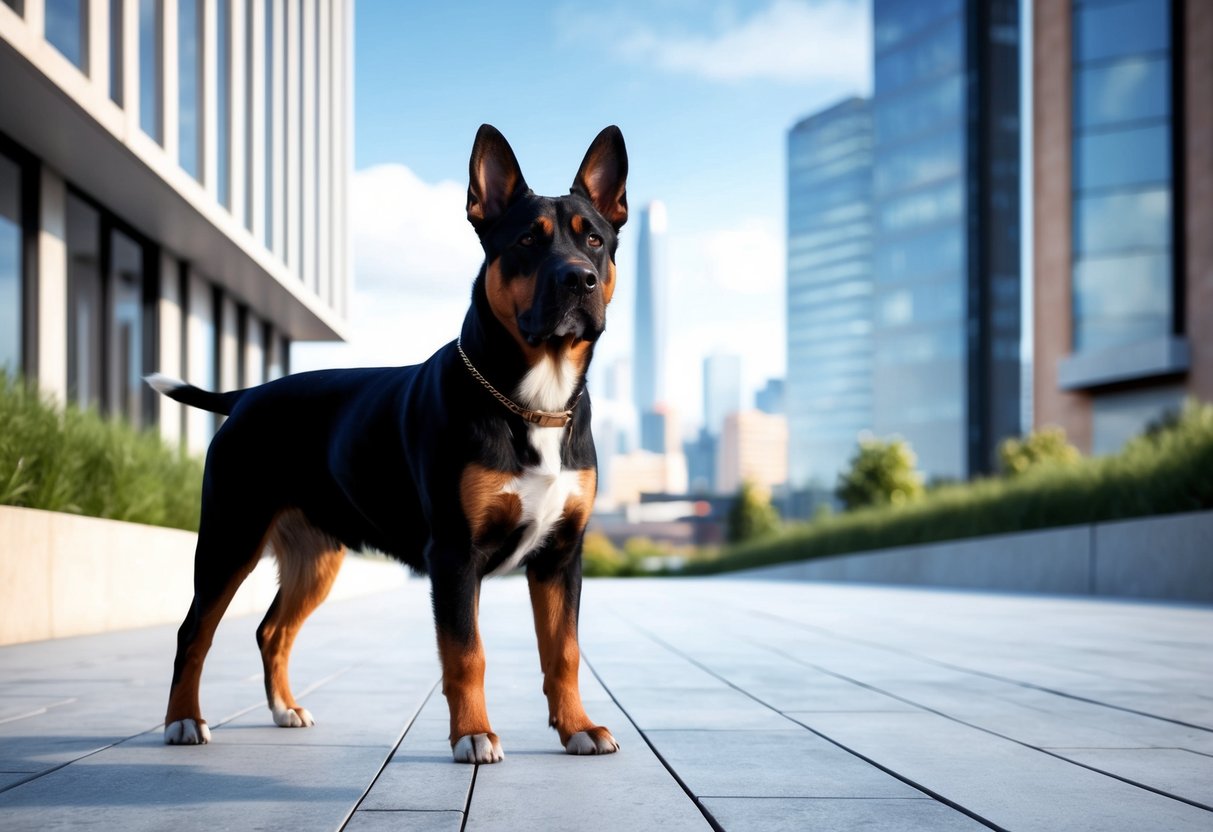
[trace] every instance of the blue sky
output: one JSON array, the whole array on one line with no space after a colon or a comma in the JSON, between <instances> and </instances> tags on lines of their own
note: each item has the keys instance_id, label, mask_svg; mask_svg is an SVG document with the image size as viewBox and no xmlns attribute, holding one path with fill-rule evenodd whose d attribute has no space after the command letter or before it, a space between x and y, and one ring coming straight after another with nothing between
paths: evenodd
<instances>
[{"instance_id":1,"label":"blue sky","mask_svg":"<svg viewBox=\"0 0 1213 832\"><path fill-rule=\"evenodd\" d=\"M785 134L790 125L807 114L870 87L870 9L868 0L663 0L597 4L468 2L436 4L357 0L355 45L356 143L352 214L356 293L351 314L352 344L337 346L298 345L294 369L361 364L395 364L422 360L456 334L482 252L462 213L471 140L482 121L496 125L513 145L528 182L538 193L565 193L590 140L607 123L621 126L630 152L629 201L634 213L650 199L665 201L669 217L669 397L689 425L701 418L701 357L716 350L742 354L747 394L767 377L784 372L783 250ZM598 367L630 353L635 230L627 226L617 258L621 280L596 359Z\"/></svg>"}]
</instances>

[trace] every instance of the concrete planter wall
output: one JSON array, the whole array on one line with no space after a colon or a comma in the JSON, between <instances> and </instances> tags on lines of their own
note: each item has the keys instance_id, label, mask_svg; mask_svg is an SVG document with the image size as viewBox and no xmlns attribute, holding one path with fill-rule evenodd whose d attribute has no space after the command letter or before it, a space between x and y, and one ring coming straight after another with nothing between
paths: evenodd
<instances>
[{"instance_id":1,"label":"concrete planter wall","mask_svg":"<svg viewBox=\"0 0 1213 832\"><path fill-rule=\"evenodd\" d=\"M733 573L754 578L900 584L1011 591L1213 602L1213 510L954 541L814 559Z\"/></svg>"},{"instance_id":2,"label":"concrete planter wall","mask_svg":"<svg viewBox=\"0 0 1213 832\"><path fill-rule=\"evenodd\" d=\"M181 623L191 602L195 534L178 530L0 505L0 645L159 624ZM407 577L405 568L397 564L347 557L329 598L350 597L400 586ZM264 558L234 598L227 615L264 613L278 590L274 562Z\"/></svg>"}]
</instances>

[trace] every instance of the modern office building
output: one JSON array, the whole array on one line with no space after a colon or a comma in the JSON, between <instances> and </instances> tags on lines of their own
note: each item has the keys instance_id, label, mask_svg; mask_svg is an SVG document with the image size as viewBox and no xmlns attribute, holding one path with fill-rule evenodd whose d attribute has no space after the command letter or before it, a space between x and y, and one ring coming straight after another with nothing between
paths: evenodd
<instances>
[{"instance_id":1,"label":"modern office building","mask_svg":"<svg viewBox=\"0 0 1213 832\"><path fill-rule=\"evenodd\" d=\"M788 431L786 417L768 414L755 410L745 410L732 412L726 417L720 441L718 454L717 491L722 494L735 494L743 483L748 481L768 490L785 485L788 480Z\"/></svg>"},{"instance_id":2,"label":"modern office building","mask_svg":"<svg viewBox=\"0 0 1213 832\"><path fill-rule=\"evenodd\" d=\"M726 416L741 409L741 357L737 354L715 353L703 358L703 373L704 427L710 433L719 436Z\"/></svg>"},{"instance_id":3,"label":"modern office building","mask_svg":"<svg viewBox=\"0 0 1213 832\"><path fill-rule=\"evenodd\" d=\"M786 414L786 409L785 401L786 397L784 378L772 378L767 380L766 385L755 393L755 408L769 414Z\"/></svg>"},{"instance_id":4,"label":"modern office building","mask_svg":"<svg viewBox=\"0 0 1213 832\"><path fill-rule=\"evenodd\" d=\"M1213 4L1200 0L1055 0L1033 3L1035 275L1035 424L1060 425L1080 448L1100 454L1113 451L1189 396L1213 401L1213 100L1209 93L1213 70Z\"/></svg>"},{"instance_id":5,"label":"modern office building","mask_svg":"<svg viewBox=\"0 0 1213 832\"><path fill-rule=\"evenodd\" d=\"M60 399L97 408L201 451L215 427L211 416L154 395L139 379L154 369L212 389L255 384L288 371L291 341L340 338L345 325L350 276L346 209L352 149L352 3L339 0L3 0L0 4L0 365L23 374Z\"/></svg>"},{"instance_id":6,"label":"modern office building","mask_svg":"<svg viewBox=\"0 0 1213 832\"><path fill-rule=\"evenodd\" d=\"M656 407L665 400L666 300L667 284L665 240L667 221L665 205L659 201L653 201L640 210L637 250L636 297L632 375L634 401L640 424L640 444L642 449L658 453L662 452L661 420L652 416Z\"/></svg>"},{"instance_id":7,"label":"modern office building","mask_svg":"<svg viewBox=\"0 0 1213 832\"><path fill-rule=\"evenodd\" d=\"M790 482L795 489L812 485L831 488L854 448L859 432L872 427L872 175L871 103L854 97L798 122L788 134L787 359L786 399Z\"/></svg>"},{"instance_id":8,"label":"modern office building","mask_svg":"<svg viewBox=\"0 0 1213 832\"><path fill-rule=\"evenodd\" d=\"M873 191L875 210L873 245L874 326L873 429L879 435L899 434L911 443L928 477L965 478L991 469L999 441L1020 432L1019 42L1018 0L874 0Z\"/></svg>"}]
</instances>

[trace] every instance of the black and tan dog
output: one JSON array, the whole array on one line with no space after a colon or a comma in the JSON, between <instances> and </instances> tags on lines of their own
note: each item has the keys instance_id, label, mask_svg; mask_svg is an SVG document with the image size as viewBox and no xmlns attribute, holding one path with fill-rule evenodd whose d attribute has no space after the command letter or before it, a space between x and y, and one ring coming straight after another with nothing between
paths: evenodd
<instances>
[{"instance_id":1,"label":"black and tan dog","mask_svg":"<svg viewBox=\"0 0 1213 832\"><path fill-rule=\"evenodd\" d=\"M167 744L206 744L210 735L199 706L199 678L218 620L268 544L278 561L281 587L258 631L269 707L280 727L311 727L314 718L292 696L286 671L292 643L305 618L326 598L347 547L379 549L429 576L455 761L486 764L503 759L501 745L489 722L483 688L485 661L477 620L481 580L526 565L550 719L567 753L608 754L619 748L610 732L587 717L579 694L577 630L581 583L580 549L597 484L585 374L614 289L617 234L626 219L626 152L620 130L609 126L592 142L567 197L540 197L528 188L509 144L494 127L481 126L471 153L467 213L486 254L459 337L418 366L305 372L245 390L215 394L154 374L151 386L179 402L229 416L211 443L206 463L192 606L180 630L164 736Z\"/></svg>"}]
</instances>

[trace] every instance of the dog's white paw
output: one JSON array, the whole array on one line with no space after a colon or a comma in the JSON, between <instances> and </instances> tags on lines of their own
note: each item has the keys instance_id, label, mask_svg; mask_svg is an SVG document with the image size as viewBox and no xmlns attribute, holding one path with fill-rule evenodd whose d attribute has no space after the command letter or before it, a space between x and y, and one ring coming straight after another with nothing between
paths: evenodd
<instances>
[{"instance_id":1,"label":"dog's white paw","mask_svg":"<svg viewBox=\"0 0 1213 832\"><path fill-rule=\"evenodd\" d=\"M209 729L205 721L190 719L189 718L166 724L164 732L164 743L170 745L191 745L206 744L210 742L211 737Z\"/></svg>"},{"instance_id":2,"label":"dog's white paw","mask_svg":"<svg viewBox=\"0 0 1213 832\"><path fill-rule=\"evenodd\" d=\"M452 750L454 762L462 763L487 764L503 761L504 755L499 739L495 734L486 733L471 735L465 735L456 742Z\"/></svg>"},{"instance_id":3,"label":"dog's white paw","mask_svg":"<svg viewBox=\"0 0 1213 832\"><path fill-rule=\"evenodd\" d=\"M619 744L606 728L597 727L586 731L582 731L571 736L565 747L567 753L577 755L613 754L620 749Z\"/></svg>"},{"instance_id":4,"label":"dog's white paw","mask_svg":"<svg viewBox=\"0 0 1213 832\"><path fill-rule=\"evenodd\" d=\"M273 718L276 725L289 728L302 727L311 727L315 726L315 720L308 710L302 707L291 708L277 707L272 708Z\"/></svg>"}]
</instances>

